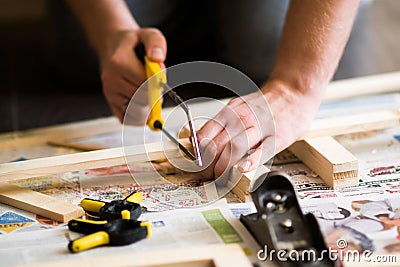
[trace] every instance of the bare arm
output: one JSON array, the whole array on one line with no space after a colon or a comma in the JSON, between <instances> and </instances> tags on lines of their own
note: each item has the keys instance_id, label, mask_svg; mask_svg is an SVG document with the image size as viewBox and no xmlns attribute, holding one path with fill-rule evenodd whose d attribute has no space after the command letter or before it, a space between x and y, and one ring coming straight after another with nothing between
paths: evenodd
<instances>
[{"instance_id":1,"label":"bare arm","mask_svg":"<svg viewBox=\"0 0 400 267\"><path fill-rule=\"evenodd\" d=\"M271 76L271 81L277 80L286 84L286 87L298 90L304 93L315 95L320 97L329 81L332 77L349 36L356 12L359 4L359 0L292 0L289 8L276 64Z\"/></svg>"},{"instance_id":2,"label":"bare arm","mask_svg":"<svg viewBox=\"0 0 400 267\"><path fill-rule=\"evenodd\" d=\"M360 0L292 0L288 12L277 59L269 80L258 92L231 101L213 120L208 122L198 133L200 140L214 140L210 143L206 143L203 149L205 155L216 155L211 164L203 174L209 176L219 177L233 165L238 164L240 170L245 171L253 170L273 157L273 155L285 149L300 137L309 126L319 106L326 87L332 77L349 36L358 5ZM246 153L252 149L253 153L247 157Z\"/></svg>"},{"instance_id":3,"label":"bare arm","mask_svg":"<svg viewBox=\"0 0 400 267\"><path fill-rule=\"evenodd\" d=\"M140 28L130 13L124 1L118 0L72 0L66 0L77 17L84 29L92 46L94 47L99 54L107 48L108 44L113 37L117 32L136 30Z\"/></svg>"}]
</instances>

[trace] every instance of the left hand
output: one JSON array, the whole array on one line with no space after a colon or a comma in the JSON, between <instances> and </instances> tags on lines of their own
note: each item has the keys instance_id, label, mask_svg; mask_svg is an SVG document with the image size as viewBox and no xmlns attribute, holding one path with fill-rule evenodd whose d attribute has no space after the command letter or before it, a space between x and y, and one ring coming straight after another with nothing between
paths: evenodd
<instances>
[{"instance_id":1,"label":"left hand","mask_svg":"<svg viewBox=\"0 0 400 267\"><path fill-rule=\"evenodd\" d=\"M273 80L264 85L260 91L231 100L228 105L217 114L214 119L207 122L197 133L201 146L203 155L215 155L211 163L201 174L206 177L220 177L233 166L237 164L239 171L244 172L252 171L269 160L277 153L286 148L298 139L310 125L314 115L321 101L320 94L314 96L293 88L282 82ZM252 150L251 154L247 153Z\"/></svg>"}]
</instances>

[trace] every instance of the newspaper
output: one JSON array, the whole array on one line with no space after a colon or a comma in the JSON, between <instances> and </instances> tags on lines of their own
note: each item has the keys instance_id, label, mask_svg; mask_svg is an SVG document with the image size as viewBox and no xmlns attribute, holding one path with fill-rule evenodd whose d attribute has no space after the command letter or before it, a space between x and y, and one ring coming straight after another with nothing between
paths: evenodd
<instances>
[{"instance_id":1,"label":"newspaper","mask_svg":"<svg viewBox=\"0 0 400 267\"><path fill-rule=\"evenodd\" d=\"M152 225L152 236L134 244L118 247L100 247L77 254L72 254L67 250L68 238L75 239L81 235L67 230L66 225L53 226L48 229L42 229L41 225L35 221L33 216L18 210L13 211L15 216L24 216L32 224L11 234L4 233L0 235L0 256L2 260L2 266L12 266L29 263L49 261L60 261L75 258L94 257L106 254L118 254L126 252L152 251L156 254L156 250L173 249L201 246L212 244L224 244L239 243L252 262L257 262L256 253L260 248L244 227L232 213L225 199L210 204L195 208L177 209L164 212L155 212L142 214L140 220L150 221Z\"/></svg>"},{"instance_id":2,"label":"newspaper","mask_svg":"<svg viewBox=\"0 0 400 267\"><path fill-rule=\"evenodd\" d=\"M322 179L288 152L279 156L272 169L284 171L291 175L293 183L297 191L300 203L304 213L311 212L316 216L324 235L327 245L332 248L337 248L337 242L340 238L344 238L348 249L355 249L359 251L369 250L379 254L391 254L400 252L400 126L385 131L367 132L337 137L337 140L356 156L359 161L359 179L360 185L356 187L334 190L329 189Z\"/></svg>"}]
</instances>

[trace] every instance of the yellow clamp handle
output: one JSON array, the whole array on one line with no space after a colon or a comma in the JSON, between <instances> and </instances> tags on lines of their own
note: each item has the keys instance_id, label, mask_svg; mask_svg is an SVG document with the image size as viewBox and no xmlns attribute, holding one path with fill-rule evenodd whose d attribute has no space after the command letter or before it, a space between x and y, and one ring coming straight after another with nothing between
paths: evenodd
<instances>
[{"instance_id":1,"label":"yellow clamp handle","mask_svg":"<svg viewBox=\"0 0 400 267\"><path fill-rule=\"evenodd\" d=\"M99 210L107 203L100 201L86 198L82 200L81 203L80 202L82 208L86 211L93 212L97 213L101 211Z\"/></svg>"},{"instance_id":2,"label":"yellow clamp handle","mask_svg":"<svg viewBox=\"0 0 400 267\"><path fill-rule=\"evenodd\" d=\"M100 231L77 239L72 241L68 244L68 249L72 252L77 253L75 252L79 252L99 246L103 245L107 245L110 242L108 233L104 231Z\"/></svg>"},{"instance_id":3,"label":"yellow clamp handle","mask_svg":"<svg viewBox=\"0 0 400 267\"><path fill-rule=\"evenodd\" d=\"M127 198L126 201L133 203L140 204L143 198L142 194L140 192L136 192L134 193Z\"/></svg>"},{"instance_id":4,"label":"yellow clamp handle","mask_svg":"<svg viewBox=\"0 0 400 267\"><path fill-rule=\"evenodd\" d=\"M146 228L147 232L147 237L150 237L152 232L151 231L151 222L148 221L144 221L140 223L140 227L146 227L147 229Z\"/></svg>"},{"instance_id":5,"label":"yellow clamp handle","mask_svg":"<svg viewBox=\"0 0 400 267\"><path fill-rule=\"evenodd\" d=\"M145 68L146 74L148 81L148 97L150 112L149 117L147 121L147 124L151 130L155 131L159 131L161 128L154 126L158 124L162 126L164 122L161 115L162 108L162 104L161 99L163 87L162 88L162 83L166 83L166 74L162 70L159 63L149 60L147 56L145 56Z\"/></svg>"},{"instance_id":6,"label":"yellow clamp handle","mask_svg":"<svg viewBox=\"0 0 400 267\"><path fill-rule=\"evenodd\" d=\"M72 227L78 227L79 225L86 224L103 225L107 223L107 221L105 220L100 221L96 220L89 220L77 218L70 221Z\"/></svg>"}]
</instances>

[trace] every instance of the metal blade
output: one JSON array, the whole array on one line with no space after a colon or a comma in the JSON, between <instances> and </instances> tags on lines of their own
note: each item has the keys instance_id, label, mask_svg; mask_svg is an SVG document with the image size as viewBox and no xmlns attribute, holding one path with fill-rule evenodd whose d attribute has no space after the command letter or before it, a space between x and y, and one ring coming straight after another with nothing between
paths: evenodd
<instances>
[{"instance_id":1,"label":"metal blade","mask_svg":"<svg viewBox=\"0 0 400 267\"><path fill-rule=\"evenodd\" d=\"M180 143L174 136L169 133L166 129L162 128L162 132L172 141L176 144L178 145L179 149L187 155L191 160L196 162L197 165L197 160L195 156Z\"/></svg>"},{"instance_id":2,"label":"metal blade","mask_svg":"<svg viewBox=\"0 0 400 267\"><path fill-rule=\"evenodd\" d=\"M164 83L162 83L164 90L176 104L180 106L185 111L187 118L190 130L191 136L190 135L192 145L194 146L195 158L196 163L199 167L203 166L199 143L198 140L194 123L190 110L188 106L179 95L170 88L168 84Z\"/></svg>"}]
</instances>

